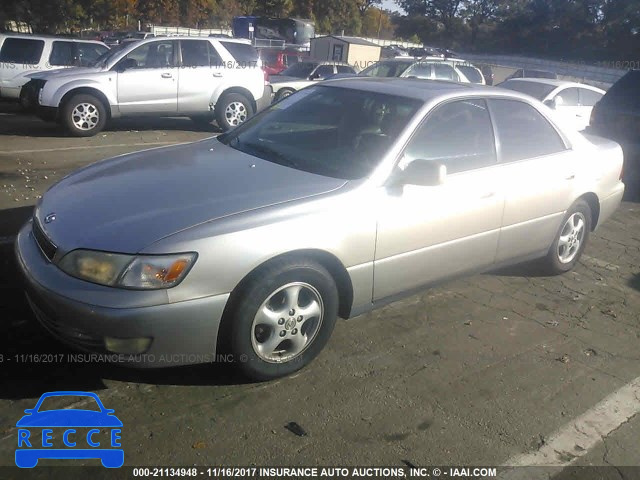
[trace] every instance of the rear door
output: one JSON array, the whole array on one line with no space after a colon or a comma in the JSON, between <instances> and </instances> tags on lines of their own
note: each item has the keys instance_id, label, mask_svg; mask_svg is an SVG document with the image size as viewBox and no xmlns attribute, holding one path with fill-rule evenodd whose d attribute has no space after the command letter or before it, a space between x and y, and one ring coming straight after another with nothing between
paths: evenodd
<instances>
[{"instance_id":1,"label":"rear door","mask_svg":"<svg viewBox=\"0 0 640 480\"><path fill-rule=\"evenodd\" d=\"M227 70L221 58L209 40L202 39L180 40L181 62L178 84L178 112L207 112L214 92L223 80Z\"/></svg>"},{"instance_id":2,"label":"rear door","mask_svg":"<svg viewBox=\"0 0 640 480\"><path fill-rule=\"evenodd\" d=\"M506 194L503 225L501 230L497 258L498 262L546 252L557 232L562 216L571 203L575 179L578 171L578 164L575 154L567 145L553 124L534 107L523 101L512 99L490 99L489 103L498 138L498 158L502 166L500 173Z\"/></svg>"},{"instance_id":3,"label":"rear door","mask_svg":"<svg viewBox=\"0 0 640 480\"><path fill-rule=\"evenodd\" d=\"M555 94L555 106L556 114L568 124L573 125L576 129L581 130L580 125L584 124L582 116L582 110L580 105L578 88L570 87L561 90Z\"/></svg>"},{"instance_id":4,"label":"rear door","mask_svg":"<svg viewBox=\"0 0 640 480\"><path fill-rule=\"evenodd\" d=\"M120 112L124 114L139 114L154 113L167 114L177 112L178 75L177 60L177 41L169 40L163 40L145 43L137 47L121 60L114 68L117 72L117 93ZM123 71L117 69L127 61L130 67Z\"/></svg>"}]
</instances>

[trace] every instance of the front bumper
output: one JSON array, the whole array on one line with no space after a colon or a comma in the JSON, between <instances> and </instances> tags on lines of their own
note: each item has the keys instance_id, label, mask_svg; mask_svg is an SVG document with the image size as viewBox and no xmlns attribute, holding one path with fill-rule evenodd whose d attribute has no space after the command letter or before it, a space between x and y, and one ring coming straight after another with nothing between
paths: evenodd
<instances>
[{"instance_id":1,"label":"front bumper","mask_svg":"<svg viewBox=\"0 0 640 480\"><path fill-rule=\"evenodd\" d=\"M268 107L271 103L273 94L273 90L271 85L265 85L264 88L263 94L261 98L257 100L256 105L257 110L256 113L261 111Z\"/></svg>"},{"instance_id":2,"label":"front bumper","mask_svg":"<svg viewBox=\"0 0 640 480\"><path fill-rule=\"evenodd\" d=\"M114 308L92 303L91 292L82 292L82 301L68 297L79 293L78 282L86 283L69 276L48 261L36 245L30 222L21 229L16 240L15 249L18 267L23 277L28 300L38 320L47 331L63 342L81 351L101 354L98 359L126 364L137 367L150 367L154 368L214 362L219 327L229 294L206 297L182 302L136 307ZM151 338L149 349L140 354L112 353L105 348L105 337L121 339ZM113 297L113 304L119 304L118 296L144 295L148 292L125 290L96 286L99 290L108 289Z\"/></svg>"}]
</instances>

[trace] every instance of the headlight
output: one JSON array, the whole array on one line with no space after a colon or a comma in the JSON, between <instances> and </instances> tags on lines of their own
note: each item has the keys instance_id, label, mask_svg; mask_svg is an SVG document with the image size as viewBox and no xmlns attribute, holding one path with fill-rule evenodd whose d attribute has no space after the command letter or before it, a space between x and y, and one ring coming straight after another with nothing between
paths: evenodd
<instances>
[{"instance_id":1,"label":"headlight","mask_svg":"<svg viewBox=\"0 0 640 480\"><path fill-rule=\"evenodd\" d=\"M91 282L108 286L135 289L156 289L169 288L178 284L186 275L197 258L197 253L190 253L166 255L142 256L128 255L86 250L74 250L63 257L58 266L67 274Z\"/></svg>"}]
</instances>

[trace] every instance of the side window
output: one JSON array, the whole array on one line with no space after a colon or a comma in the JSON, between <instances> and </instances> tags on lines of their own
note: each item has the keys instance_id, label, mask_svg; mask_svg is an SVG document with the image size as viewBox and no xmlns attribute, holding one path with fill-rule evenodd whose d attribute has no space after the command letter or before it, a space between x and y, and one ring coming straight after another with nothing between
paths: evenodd
<instances>
[{"instance_id":1,"label":"side window","mask_svg":"<svg viewBox=\"0 0 640 480\"><path fill-rule=\"evenodd\" d=\"M565 151L566 147L562 139L549 121L530 105L521 101L497 99L489 100L501 148L502 162L511 162Z\"/></svg>"},{"instance_id":2,"label":"side window","mask_svg":"<svg viewBox=\"0 0 640 480\"><path fill-rule=\"evenodd\" d=\"M52 45L52 49L49 58L49 64L53 66L73 66L75 62L74 47L73 42L63 41L54 41Z\"/></svg>"},{"instance_id":3,"label":"side window","mask_svg":"<svg viewBox=\"0 0 640 480\"><path fill-rule=\"evenodd\" d=\"M436 160L444 164L447 168L448 173L455 173L493 165L497 162L495 149L494 134L485 100L464 100L451 102L436 108L414 134L404 152L404 164L417 159Z\"/></svg>"},{"instance_id":4,"label":"side window","mask_svg":"<svg viewBox=\"0 0 640 480\"><path fill-rule=\"evenodd\" d=\"M351 73L349 74L355 73L355 71L352 67L343 65L338 65L337 68L337 73Z\"/></svg>"},{"instance_id":5,"label":"side window","mask_svg":"<svg viewBox=\"0 0 640 480\"><path fill-rule=\"evenodd\" d=\"M445 64L433 64L435 79L444 80L459 81L460 79L459 75L457 74L452 66Z\"/></svg>"},{"instance_id":6,"label":"side window","mask_svg":"<svg viewBox=\"0 0 640 480\"><path fill-rule=\"evenodd\" d=\"M82 66L86 66L91 64L96 61L99 57L109 50L108 48L102 45L98 44L81 42L77 42L76 45L77 51L78 63Z\"/></svg>"},{"instance_id":7,"label":"side window","mask_svg":"<svg viewBox=\"0 0 640 480\"><path fill-rule=\"evenodd\" d=\"M174 57L174 41L162 41L143 44L128 54L121 62L127 60L131 60L129 68L147 69L152 68L163 68L175 66Z\"/></svg>"},{"instance_id":8,"label":"side window","mask_svg":"<svg viewBox=\"0 0 640 480\"><path fill-rule=\"evenodd\" d=\"M412 65L404 72L403 77L414 77L427 79L431 78L432 66L430 63L419 62Z\"/></svg>"},{"instance_id":9,"label":"side window","mask_svg":"<svg viewBox=\"0 0 640 480\"><path fill-rule=\"evenodd\" d=\"M603 97L603 94L590 90L581 88L579 89L580 97L580 105L592 107Z\"/></svg>"},{"instance_id":10,"label":"side window","mask_svg":"<svg viewBox=\"0 0 640 480\"><path fill-rule=\"evenodd\" d=\"M251 45L243 43L220 41L221 45L230 53L241 68L247 68L252 66L256 66L259 59L259 55L256 49Z\"/></svg>"},{"instance_id":11,"label":"side window","mask_svg":"<svg viewBox=\"0 0 640 480\"><path fill-rule=\"evenodd\" d=\"M44 41L40 40L21 38L6 38L2 45L0 52L0 62L13 63L19 63L33 65L39 64L44 47Z\"/></svg>"},{"instance_id":12,"label":"side window","mask_svg":"<svg viewBox=\"0 0 640 480\"><path fill-rule=\"evenodd\" d=\"M211 42L206 42L208 43L209 63L212 66L222 66L223 62L222 58L214 46Z\"/></svg>"},{"instance_id":13,"label":"side window","mask_svg":"<svg viewBox=\"0 0 640 480\"><path fill-rule=\"evenodd\" d=\"M579 105L579 93L577 88L566 88L558 93L555 98L556 98L556 106L574 107Z\"/></svg>"},{"instance_id":14,"label":"side window","mask_svg":"<svg viewBox=\"0 0 640 480\"><path fill-rule=\"evenodd\" d=\"M325 78L331 75L333 75L334 71L334 69L333 65L320 65L316 70L314 74L315 78Z\"/></svg>"},{"instance_id":15,"label":"side window","mask_svg":"<svg viewBox=\"0 0 640 480\"><path fill-rule=\"evenodd\" d=\"M299 62L299 57L295 55L287 55L285 56L286 64L287 66L292 65Z\"/></svg>"},{"instance_id":16,"label":"side window","mask_svg":"<svg viewBox=\"0 0 640 480\"><path fill-rule=\"evenodd\" d=\"M180 40L182 59L182 65L187 67L210 66L208 48L209 42L205 40Z\"/></svg>"}]
</instances>

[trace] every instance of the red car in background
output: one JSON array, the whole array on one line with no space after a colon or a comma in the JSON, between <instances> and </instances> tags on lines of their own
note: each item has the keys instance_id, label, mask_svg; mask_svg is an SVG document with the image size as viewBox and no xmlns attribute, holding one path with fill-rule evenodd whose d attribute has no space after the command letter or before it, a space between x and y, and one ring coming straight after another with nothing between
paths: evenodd
<instances>
[{"instance_id":1,"label":"red car in background","mask_svg":"<svg viewBox=\"0 0 640 480\"><path fill-rule=\"evenodd\" d=\"M263 48L258 50L263 65L263 69L267 75L274 75L278 74L290 66L303 60L308 58L307 52L302 52L295 50L288 50Z\"/></svg>"}]
</instances>

